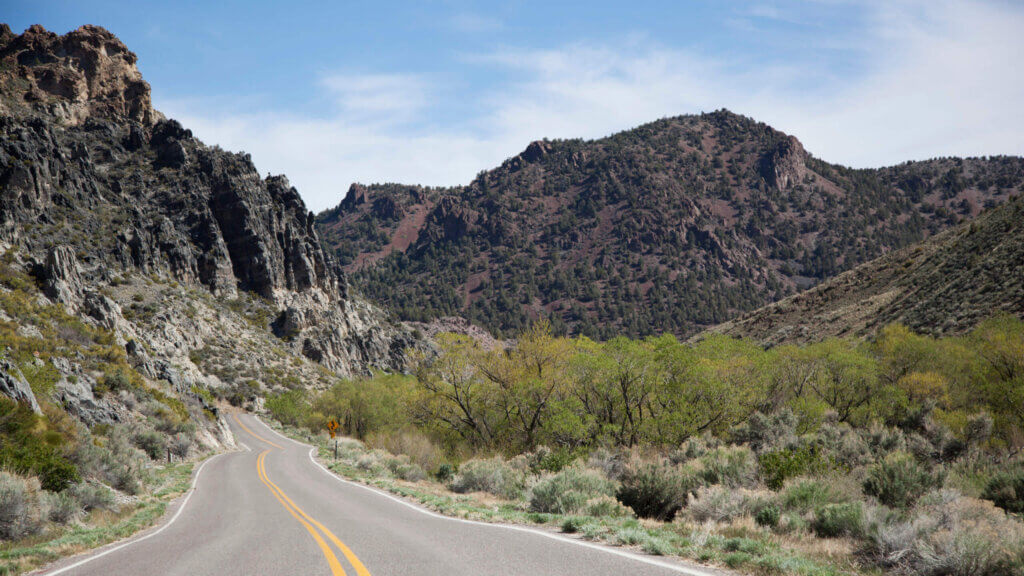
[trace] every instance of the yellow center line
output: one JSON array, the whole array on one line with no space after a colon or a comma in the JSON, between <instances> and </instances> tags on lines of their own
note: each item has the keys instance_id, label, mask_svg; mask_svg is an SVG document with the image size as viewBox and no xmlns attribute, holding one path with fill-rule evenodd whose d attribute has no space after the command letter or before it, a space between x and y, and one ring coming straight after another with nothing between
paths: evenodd
<instances>
[{"instance_id":1,"label":"yellow center line","mask_svg":"<svg viewBox=\"0 0 1024 576\"><path fill-rule=\"evenodd\" d=\"M278 494L286 500L296 511L322 531L339 549L348 560L356 571L359 576L370 576L370 573L350 548L349 548L328 529L322 524L307 514L298 506L275 484L266 475L264 467L264 476L271 486L276 489Z\"/></svg>"},{"instance_id":2,"label":"yellow center line","mask_svg":"<svg viewBox=\"0 0 1024 576\"><path fill-rule=\"evenodd\" d=\"M331 531L321 523L307 514L285 494L283 490L270 479L266 472L265 457L270 451L269 449L260 454L257 465L261 481L268 487L281 504L312 533L323 551L326 545L320 535L313 530L310 524L314 525L328 537L342 553L355 570L358 576L371 576L368 570L351 549L347 546ZM258 435L246 426L240 419L237 414L233 414L235 421L248 433L258 440L283 450L285 448ZM325 553L335 575L345 573L335 571L335 564L340 571L341 567L333 553L328 547Z\"/></svg>"},{"instance_id":3,"label":"yellow center line","mask_svg":"<svg viewBox=\"0 0 1024 576\"><path fill-rule=\"evenodd\" d=\"M268 449L259 455L257 462L258 473L262 482L268 487L272 493L291 515L303 525L315 540L328 562L333 576L344 576L345 572L336 556L329 546L315 529L283 500L275 491L265 473L264 466L264 459L270 450Z\"/></svg>"},{"instance_id":4,"label":"yellow center line","mask_svg":"<svg viewBox=\"0 0 1024 576\"><path fill-rule=\"evenodd\" d=\"M233 416L236 422L248 433L258 440L267 444L283 450L284 448L280 445L275 443L260 436L255 433L244 424L240 419L236 412Z\"/></svg>"}]
</instances>

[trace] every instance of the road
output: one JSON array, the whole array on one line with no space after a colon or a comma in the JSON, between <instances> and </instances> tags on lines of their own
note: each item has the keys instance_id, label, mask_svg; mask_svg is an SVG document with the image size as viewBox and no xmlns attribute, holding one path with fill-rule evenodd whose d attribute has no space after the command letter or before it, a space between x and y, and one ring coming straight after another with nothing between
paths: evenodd
<instances>
[{"instance_id":1,"label":"road","mask_svg":"<svg viewBox=\"0 0 1024 576\"><path fill-rule=\"evenodd\" d=\"M713 576L721 572L590 543L539 529L470 522L444 517L365 486L344 481L312 461L310 446L284 438L251 415L238 414L228 417L236 440L245 449L213 457L196 471L194 489L170 508L162 524L133 539L65 560L44 569L42 574L77 576L130 576L151 575L198 576L347 575L351 576L562 575Z\"/></svg>"}]
</instances>

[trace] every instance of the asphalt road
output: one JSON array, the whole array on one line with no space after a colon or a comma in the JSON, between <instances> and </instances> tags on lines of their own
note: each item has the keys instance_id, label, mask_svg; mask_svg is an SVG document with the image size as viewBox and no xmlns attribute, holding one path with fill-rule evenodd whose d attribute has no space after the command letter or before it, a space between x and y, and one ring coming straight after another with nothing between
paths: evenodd
<instances>
[{"instance_id":1,"label":"asphalt road","mask_svg":"<svg viewBox=\"0 0 1024 576\"><path fill-rule=\"evenodd\" d=\"M376 490L344 481L317 465L310 457L311 447L280 436L253 416L241 414L229 418L237 442L245 448L209 459L196 473L194 488L170 508L162 524L130 540L58 562L41 571L45 574L112 576L168 575L192 576L353 575L395 576L513 575L664 576L672 574L711 576L721 572L586 542L544 530L469 522L440 516Z\"/></svg>"}]
</instances>

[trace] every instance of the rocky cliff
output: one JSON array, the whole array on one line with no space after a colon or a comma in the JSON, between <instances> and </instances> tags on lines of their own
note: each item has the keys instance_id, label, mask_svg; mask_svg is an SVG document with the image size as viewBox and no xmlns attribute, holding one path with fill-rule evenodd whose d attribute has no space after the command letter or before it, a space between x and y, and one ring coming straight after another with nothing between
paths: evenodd
<instances>
[{"instance_id":1,"label":"rocky cliff","mask_svg":"<svg viewBox=\"0 0 1024 576\"><path fill-rule=\"evenodd\" d=\"M276 388L282 385L313 385L322 382L322 368L340 376L364 373L371 369L403 370L406 349L415 344L409 332L347 290L345 279L332 257L322 249L314 218L285 176L261 177L249 156L204 145L175 120L168 120L152 108L149 88L136 67L136 56L110 32L88 25L62 36L34 26L18 36L0 24L0 247L11 266L28 272L43 298L94 326L111 331L135 368L147 379L165 382L182 394L193 394L193 388ZM73 400L89 391L68 385L58 392ZM58 359L55 364L71 377L78 369ZM248 371L224 368L238 364L254 368ZM272 375L259 367L276 367Z\"/></svg>"}]
</instances>

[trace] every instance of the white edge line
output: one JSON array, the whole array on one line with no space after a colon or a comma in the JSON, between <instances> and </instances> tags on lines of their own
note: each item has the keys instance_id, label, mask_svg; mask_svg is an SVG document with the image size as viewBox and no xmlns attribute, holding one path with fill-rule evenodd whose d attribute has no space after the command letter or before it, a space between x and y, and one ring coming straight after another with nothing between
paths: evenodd
<instances>
[{"instance_id":1,"label":"white edge line","mask_svg":"<svg viewBox=\"0 0 1024 576\"><path fill-rule=\"evenodd\" d=\"M278 437L311 449L308 455L311 462L324 472L339 482L367 490L429 516L440 519L468 524L528 533L587 548L600 551L691 576L719 576L725 572L713 572L686 567L604 545L583 541L553 533L523 526L485 522L454 517L441 514L427 509L389 493L367 485L342 478L322 465L314 457L317 447L292 439L278 432L264 422L257 415L252 416Z\"/></svg>"},{"instance_id":2,"label":"white edge line","mask_svg":"<svg viewBox=\"0 0 1024 576\"><path fill-rule=\"evenodd\" d=\"M192 496L195 492L197 483L201 473L207 464L226 453L219 453L209 458L202 463L196 472L188 492L175 514L171 519L156 530L150 533L135 539L130 540L114 547L90 556L68 566L63 567L51 572L42 572L41 575L52 576L66 572L131 545L144 541L161 533L173 524L183 512Z\"/></svg>"}]
</instances>

